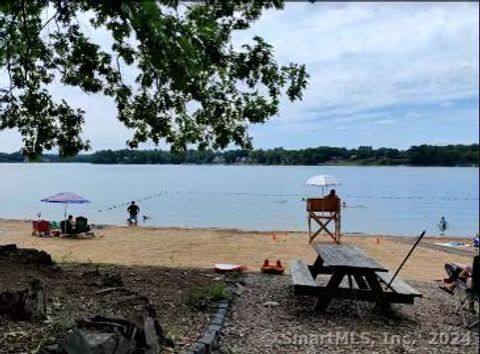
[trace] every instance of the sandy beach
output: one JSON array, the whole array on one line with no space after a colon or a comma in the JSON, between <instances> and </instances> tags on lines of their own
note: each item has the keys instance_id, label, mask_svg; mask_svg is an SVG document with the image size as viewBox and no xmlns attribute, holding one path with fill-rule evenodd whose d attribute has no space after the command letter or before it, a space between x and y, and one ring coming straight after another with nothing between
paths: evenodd
<instances>
[{"instance_id":1,"label":"sandy beach","mask_svg":"<svg viewBox=\"0 0 480 354\"><path fill-rule=\"evenodd\" d=\"M308 243L306 232L253 232L225 229L191 229L146 227L106 226L95 231L96 237L92 239L80 240L54 237L50 238L32 237L31 232L31 222L27 221L2 219L0 223L0 245L15 243L20 247L34 248L47 251L59 262L104 263L131 265L160 266L190 268L210 268L216 263L238 263L246 266L251 271L258 271L264 259L279 259L286 264L293 259L302 259L312 263L315 258L315 252ZM448 262L471 263L475 250L472 246L459 254L450 252L448 248L442 247L433 249L428 246L437 242L445 242L452 238L426 237L415 251L401 272L402 278L414 280L434 281L444 278L444 263ZM410 240L381 235L358 236L360 235L342 235L342 243L359 246L369 255L392 270L397 268L411 247ZM324 236L316 238L320 242L332 242ZM468 239L453 238L468 244Z\"/></svg>"}]
</instances>

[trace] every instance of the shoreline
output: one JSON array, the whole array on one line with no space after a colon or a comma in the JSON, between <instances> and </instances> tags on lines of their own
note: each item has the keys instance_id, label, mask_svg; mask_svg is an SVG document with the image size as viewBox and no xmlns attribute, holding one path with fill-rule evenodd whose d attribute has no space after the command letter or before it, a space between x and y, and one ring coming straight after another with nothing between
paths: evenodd
<instances>
[{"instance_id":1,"label":"shoreline","mask_svg":"<svg viewBox=\"0 0 480 354\"><path fill-rule=\"evenodd\" d=\"M203 231L220 231L241 233L250 234L278 233L301 234L306 234L308 230L298 230L272 229L266 230L250 229L246 228L244 229L232 227L219 227L213 226L209 227L205 226L167 226L143 225L139 222L138 226L133 226L136 227L150 230L187 230L192 231L196 230ZM342 236L351 237L382 237L406 239L413 239L419 236L419 234L405 235L400 235L385 233L350 232L342 232ZM468 235L448 235L426 234L424 239L436 239L441 240L446 239L454 241L464 240L467 239L471 241L472 236ZM35 219L21 218L4 218L0 217L0 226L2 222L22 222L31 223ZM112 227L133 227L123 224L118 224L103 223L99 224L92 224L99 229L102 229Z\"/></svg>"},{"instance_id":2,"label":"shoreline","mask_svg":"<svg viewBox=\"0 0 480 354\"><path fill-rule=\"evenodd\" d=\"M98 163L83 161L53 161L55 162L47 161L2 161L0 164L86 164L104 166L120 165L123 166L141 166L145 165L152 166L160 165L165 166L256 166L289 167L310 167L314 166L331 167L339 166L340 167L414 167L427 168L431 167L446 168L477 168L480 166L475 164L469 165L426 165L404 164L385 164L377 163L379 164L371 163L373 164L365 163L323 163L307 165L297 164L266 164L244 163L231 163L227 164L223 163L180 163L176 164L172 163Z\"/></svg>"}]
</instances>

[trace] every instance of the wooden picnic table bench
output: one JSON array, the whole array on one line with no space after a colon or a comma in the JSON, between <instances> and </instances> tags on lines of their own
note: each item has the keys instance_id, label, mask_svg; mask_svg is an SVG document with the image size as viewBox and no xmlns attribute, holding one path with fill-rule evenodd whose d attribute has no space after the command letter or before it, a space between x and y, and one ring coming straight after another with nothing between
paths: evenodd
<instances>
[{"instance_id":1,"label":"wooden picnic table bench","mask_svg":"<svg viewBox=\"0 0 480 354\"><path fill-rule=\"evenodd\" d=\"M337 245L315 244L313 246L318 255L313 265L308 266L305 262L296 260L290 263L290 272L294 282L294 295L312 295L318 298L316 309L323 312L328 306L332 298L352 299L377 302L382 310L388 310L390 303L402 303L413 304L414 298L422 296L419 292L397 277L391 282L393 276L384 266L368 256L358 247L345 245ZM321 286L315 281L318 274L331 274L326 286ZM347 276L349 287L341 287L342 281Z\"/></svg>"}]
</instances>

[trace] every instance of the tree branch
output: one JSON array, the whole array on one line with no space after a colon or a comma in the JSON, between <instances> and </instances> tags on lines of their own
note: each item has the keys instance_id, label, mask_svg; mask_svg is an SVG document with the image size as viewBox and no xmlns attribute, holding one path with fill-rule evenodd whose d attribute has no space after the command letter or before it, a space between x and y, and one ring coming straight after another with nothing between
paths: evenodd
<instances>
[{"instance_id":1,"label":"tree branch","mask_svg":"<svg viewBox=\"0 0 480 354\"><path fill-rule=\"evenodd\" d=\"M9 78L9 80L10 88L8 92L9 94L13 91L14 87L12 78L11 69L11 55L10 48L12 36L12 31L16 30L15 29L14 26L17 16L16 12L12 13L12 18L10 22L8 33L11 35L7 36L6 47L5 45L6 51L6 58L7 60L6 65Z\"/></svg>"},{"instance_id":2,"label":"tree branch","mask_svg":"<svg viewBox=\"0 0 480 354\"><path fill-rule=\"evenodd\" d=\"M27 58L30 51L30 39L28 33L26 22L25 4L25 0L22 0L22 8L23 26L24 32L27 43ZM28 69L27 65L24 65L25 81L26 82L27 82L28 76Z\"/></svg>"},{"instance_id":3,"label":"tree branch","mask_svg":"<svg viewBox=\"0 0 480 354\"><path fill-rule=\"evenodd\" d=\"M120 55L117 55L116 58L117 71L118 71L120 77L120 81L123 82L122 76L120 68Z\"/></svg>"},{"instance_id":4,"label":"tree branch","mask_svg":"<svg viewBox=\"0 0 480 354\"><path fill-rule=\"evenodd\" d=\"M47 20L42 26L40 29L40 33L52 20L54 20L59 13L59 11L57 10L54 15Z\"/></svg>"}]
</instances>

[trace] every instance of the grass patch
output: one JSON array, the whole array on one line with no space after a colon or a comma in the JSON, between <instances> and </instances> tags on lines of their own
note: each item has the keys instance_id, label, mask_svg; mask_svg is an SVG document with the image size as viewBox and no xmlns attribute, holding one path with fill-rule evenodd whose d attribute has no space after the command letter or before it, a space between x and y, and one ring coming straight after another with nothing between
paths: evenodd
<instances>
[{"instance_id":1,"label":"grass patch","mask_svg":"<svg viewBox=\"0 0 480 354\"><path fill-rule=\"evenodd\" d=\"M69 252L61 256L57 256L53 255L52 258L55 264L56 263L64 264L69 263L74 263L72 258L73 252Z\"/></svg>"},{"instance_id":2,"label":"grass patch","mask_svg":"<svg viewBox=\"0 0 480 354\"><path fill-rule=\"evenodd\" d=\"M214 306L218 302L225 300L229 300L231 297L229 290L223 286L219 285L215 285L208 287L200 288L196 288L192 289L188 295L186 302L187 305L197 310L204 311Z\"/></svg>"},{"instance_id":3,"label":"grass patch","mask_svg":"<svg viewBox=\"0 0 480 354\"><path fill-rule=\"evenodd\" d=\"M47 330L41 335L39 339L39 343L35 351L38 351L42 346L52 344L56 341L59 335L63 335L66 331L74 327L76 322L72 314L63 309L55 313L47 315L47 320L44 322L46 326ZM47 312L51 312L51 310L47 308Z\"/></svg>"}]
</instances>

